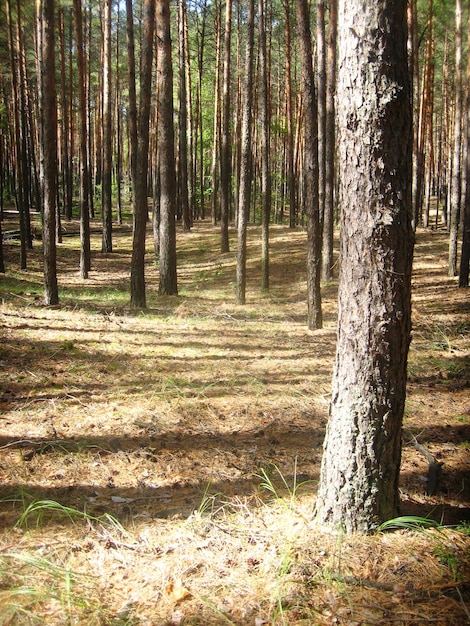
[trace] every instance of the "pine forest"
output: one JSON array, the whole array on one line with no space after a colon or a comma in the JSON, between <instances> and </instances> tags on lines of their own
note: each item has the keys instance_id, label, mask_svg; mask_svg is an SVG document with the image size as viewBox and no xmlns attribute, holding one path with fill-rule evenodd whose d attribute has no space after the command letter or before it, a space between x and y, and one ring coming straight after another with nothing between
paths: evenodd
<instances>
[{"instance_id":1,"label":"pine forest","mask_svg":"<svg viewBox=\"0 0 470 626\"><path fill-rule=\"evenodd\" d=\"M470 624L470 2L445 0L0 0L0 625L130 625L415 625L423 622L446 626Z\"/></svg>"}]
</instances>

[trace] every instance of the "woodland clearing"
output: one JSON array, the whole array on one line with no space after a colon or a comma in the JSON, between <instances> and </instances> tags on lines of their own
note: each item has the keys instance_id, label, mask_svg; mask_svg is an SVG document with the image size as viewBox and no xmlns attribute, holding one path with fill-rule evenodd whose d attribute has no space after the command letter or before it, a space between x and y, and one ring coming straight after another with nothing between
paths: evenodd
<instances>
[{"instance_id":1,"label":"woodland clearing","mask_svg":"<svg viewBox=\"0 0 470 626\"><path fill-rule=\"evenodd\" d=\"M267 294L260 291L260 228L249 227L247 305L236 306L234 294L236 241L232 232L230 254L219 253L219 230L197 221L190 233L178 233L178 297L158 297L158 271L148 238L146 311L129 308L130 225L115 227L112 254L100 254L101 235L92 235L92 270L88 281L80 281L78 225L72 221L58 251L60 305L52 309L42 306L42 251L38 242L28 254L28 271L18 270L19 244L14 240L4 240L6 274L1 277L0 498L0 624L176 624L272 624L357 625L430 623L444 625L470 624L470 298L447 274L447 235L444 229L418 231L413 276L413 337L410 354L401 482L402 515L415 517L397 524L397 530L364 536L324 533L312 520L327 415L336 336L336 280L323 286L324 329L310 333L306 326L305 231L278 226L271 228L271 288ZM429 483L429 459L438 473L435 484Z\"/></svg>"}]
</instances>

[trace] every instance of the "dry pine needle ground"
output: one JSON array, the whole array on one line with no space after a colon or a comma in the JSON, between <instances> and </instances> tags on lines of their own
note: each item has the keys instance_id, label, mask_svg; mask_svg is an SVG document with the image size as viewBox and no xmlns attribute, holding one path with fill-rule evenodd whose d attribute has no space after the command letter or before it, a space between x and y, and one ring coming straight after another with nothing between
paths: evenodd
<instances>
[{"instance_id":1,"label":"dry pine needle ground","mask_svg":"<svg viewBox=\"0 0 470 626\"><path fill-rule=\"evenodd\" d=\"M306 330L305 233L275 226L272 231L272 284L269 295L259 293L260 232L250 229L248 305L234 306L235 254L218 254L218 234L205 224L197 224L190 234L178 237L180 297L157 298L157 269L148 253L149 310L143 313L127 308L130 234L126 226L115 234L113 255L100 256L97 236L91 278L86 284L77 279L78 240L70 236L59 249L61 307L51 310L41 306L41 252L38 245L30 255L28 272L18 272L18 243L6 242L7 274L2 280L0 492L0 624L320 624L462 624L470 621L470 563L468 520L470 424L469 291L455 289L455 281L446 277L446 233L418 232L414 277L412 344L402 469L403 514L433 517L447 528L395 531L362 538L324 533L313 524L312 517L335 348L335 283L323 287L325 328L312 334ZM411 443L419 442L442 467L436 493L427 493L428 461Z\"/></svg>"}]
</instances>

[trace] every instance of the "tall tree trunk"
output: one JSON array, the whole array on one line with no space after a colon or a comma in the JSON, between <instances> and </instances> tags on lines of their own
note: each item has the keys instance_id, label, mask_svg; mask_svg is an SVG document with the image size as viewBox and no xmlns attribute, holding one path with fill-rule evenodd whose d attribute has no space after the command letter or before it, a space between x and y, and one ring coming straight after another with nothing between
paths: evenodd
<instances>
[{"instance_id":1,"label":"tall tree trunk","mask_svg":"<svg viewBox=\"0 0 470 626\"><path fill-rule=\"evenodd\" d=\"M79 126L80 144L79 148L80 156L80 275L82 279L86 279L91 268L90 223L89 201L90 195L90 174L88 158L87 119L87 112L84 51L83 40L83 25L81 0L73 0L78 79L79 113Z\"/></svg>"},{"instance_id":2,"label":"tall tree trunk","mask_svg":"<svg viewBox=\"0 0 470 626\"><path fill-rule=\"evenodd\" d=\"M23 162L20 111L17 105L19 98L19 72L18 67L19 61L15 35L14 37L12 10L10 0L6 0L6 13L8 25L8 37L10 57L10 63L12 79L12 96L14 116L14 151L15 173L15 201L19 216L20 236L20 268L24 271L27 267L27 237L25 211L25 205L23 181Z\"/></svg>"},{"instance_id":3,"label":"tall tree trunk","mask_svg":"<svg viewBox=\"0 0 470 626\"><path fill-rule=\"evenodd\" d=\"M419 102L419 109L418 126L416 130L417 135L414 158L413 173L413 224L415 229L420 224L422 215L423 194L425 170L425 149L427 133L427 124L429 120L428 110L429 100L431 93L430 73L433 61L432 55L433 47L434 27L433 0L428 0L428 9L427 35L422 86ZM416 59L413 66L417 67ZM414 77L418 78L415 71Z\"/></svg>"},{"instance_id":4,"label":"tall tree trunk","mask_svg":"<svg viewBox=\"0 0 470 626\"><path fill-rule=\"evenodd\" d=\"M465 176L465 187L464 202L462 207L463 213L463 227L461 255L459 269L459 288L469 287L470 256L470 54L467 55L466 79L466 135L465 139L466 143ZM468 35L467 40L470 41L470 19L469 17L467 27Z\"/></svg>"},{"instance_id":5,"label":"tall tree trunk","mask_svg":"<svg viewBox=\"0 0 470 626\"><path fill-rule=\"evenodd\" d=\"M462 4L461 0L456 0L455 16L456 20L455 37L455 53L456 57L455 62L455 102L454 125L454 139L452 159L452 173L450 203L449 246L448 269L448 275L452 277L457 274L457 260L458 238L459 227L461 208L461 170L462 148Z\"/></svg>"},{"instance_id":6,"label":"tall tree trunk","mask_svg":"<svg viewBox=\"0 0 470 626\"><path fill-rule=\"evenodd\" d=\"M204 0L201 10L201 31L197 30L198 40L198 64L197 83L196 120L194 132L195 142L195 159L196 167L195 186L199 185L199 204L198 215L201 219L205 219L205 186L204 175L205 171L204 152L203 97L203 85L202 81L203 75L204 55L206 36L207 8L207 0ZM218 71L217 64L217 53L216 55L216 76L215 81L217 84L217 75ZM198 192L195 190L196 196Z\"/></svg>"},{"instance_id":7,"label":"tall tree trunk","mask_svg":"<svg viewBox=\"0 0 470 626\"><path fill-rule=\"evenodd\" d=\"M304 195L307 219L307 289L308 311L308 327L312 330L322 328L322 314L320 281L321 277L321 246L322 238L318 189L319 181L317 103L313 65L312 43L308 0L296 0L301 62L301 87L303 106L304 142L304 176L303 183L305 191Z\"/></svg>"},{"instance_id":8,"label":"tall tree trunk","mask_svg":"<svg viewBox=\"0 0 470 626\"><path fill-rule=\"evenodd\" d=\"M111 68L112 54L111 22L112 8L112 0L104 0L104 12L103 29L104 33L103 50L103 86L102 90L103 96L102 134L103 146L102 175L102 186L101 203L103 231L102 234L102 253L108 253L112 252L112 72Z\"/></svg>"},{"instance_id":9,"label":"tall tree trunk","mask_svg":"<svg viewBox=\"0 0 470 626\"><path fill-rule=\"evenodd\" d=\"M293 111L292 79L291 62L291 34L290 3L288 0L284 0L285 28L285 76L286 98L287 143L287 165L286 172L289 203L289 227L294 228L297 222L297 212L296 187L294 161L294 134Z\"/></svg>"},{"instance_id":10,"label":"tall tree trunk","mask_svg":"<svg viewBox=\"0 0 470 626\"><path fill-rule=\"evenodd\" d=\"M158 61L157 75L158 79L158 109L159 113L158 128L159 157L160 169L160 252L159 257L160 265L159 295L177 295L176 232L175 225L176 203L176 179L174 145L173 79L170 28L170 5L169 0L156 0L156 19L157 31Z\"/></svg>"},{"instance_id":11,"label":"tall tree trunk","mask_svg":"<svg viewBox=\"0 0 470 626\"><path fill-rule=\"evenodd\" d=\"M271 188L270 135L270 114L268 94L269 90L268 75L268 66L266 32L266 7L267 0L258 0L259 58L260 85L259 92L259 111L261 131L261 199L262 223L262 290L269 291L270 260L269 255L269 231L271 211Z\"/></svg>"},{"instance_id":12,"label":"tall tree trunk","mask_svg":"<svg viewBox=\"0 0 470 626\"><path fill-rule=\"evenodd\" d=\"M145 269L145 250L146 226L148 219L148 199L149 127L151 100L153 52L153 45L155 29L155 0L145 0L143 7L143 33L141 47L140 99L139 113L137 159L135 170L134 191L133 195L134 205L133 240L131 267L131 305L137 307L146 307Z\"/></svg>"},{"instance_id":13,"label":"tall tree trunk","mask_svg":"<svg viewBox=\"0 0 470 626\"><path fill-rule=\"evenodd\" d=\"M215 19L216 41L215 81L214 92L214 114L213 137L212 158L211 169L212 187L211 210L212 225L215 226L220 215L220 208L218 200L218 195L220 179L220 156L221 134L221 75L222 71L221 62L221 40L222 36L221 19L221 1L217 0L215 9L216 13Z\"/></svg>"},{"instance_id":14,"label":"tall tree trunk","mask_svg":"<svg viewBox=\"0 0 470 626\"><path fill-rule=\"evenodd\" d=\"M64 25L64 9L60 8L58 15L58 25L60 60L60 102L62 121L62 132L61 136L62 140L61 148L62 154L62 192L64 215L67 220L72 220L72 214L73 190L72 165L72 159L70 147L70 140L69 105L67 97L66 64L65 30Z\"/></svg>"},{"instance_id":15,"label":"tall tree trunk","mask_svg":"<svg viewBox=\"0 0 470 626\"><path fill-rule=\"evenodd\" d=\"M231 106L230 87L231 47L232 5L232 0L226 0L226 11L224 37L223 75L222 90L221 142L220 149L220 191L221 195L220 199L221 239L221 253L229 252L229 228L231 185L231 155L230 122L230 110Z\"/></svg>"},{"instance_id":16,"label":"tall tree trunk","mask_svg":"<svg viewBox=\"0 0 470 626\"><path fill-rule=\"evenodd\" d=\"M254 0L248 0L246 28L247 26L246 41L245 74L243 92L243 104L241 138L240 179L238 207L238 240L236 273L237 295L236 300L238 304L243 305L246 301L246 268L247 246L247 222L249 213L251 188L252 148L251 144L252 130L253 89L254 37Z\"/></svg>"},{"instance_id":17,"label":"tall tree trunk","mask_svg":"<svg viewBox=\"0 0 470 626\"><path fill-rule=\"evenodd\" d=\"M323 223L325 208L326 141L326 92L327 88L326 75L326 56L325 21L325 0L316 0L317 8L317 60L318 88L317 92L318 126L318 198L320 217L320 224Z\"/></svg>"},{"instance_id":18,"label":"tall tree trunk","mask_svg":"<svg viewBox=\"0 0 470 626\"><path fill-rule=\"evenodd\" d=\"M128 105L128 130L130 145L130 162L131 178L134 192L134 187L136 176L135 170L137 162L137 108L136 85L135 48L134 29L133 6L132 0L126 0L126 24L128 64L128 80L129 84Z\"/></svg>"},{"instance_id":19,"label":"tall tree trunk","mask_svg":"<svg viewBox=\"0 0 470 626\"><path fill-rule=\"evenodd\" d=\"M30 209L31 205L32 194L30 158L28 147L28 138L29 130L28 125L27 102L26 66L25 61L24 37L22 21L22 12L19 0L17 0L17 19L16 30L18 61L18 76L19 100L18 104L20 109L21 139L22 144L21 151L21 159L22 163L21 168L22 175L21 180L23 191L24 225L25 229L26 244L29 249L33 248L32 238ZM42 213L42 208L39 204L39 209Z\"/></svg>"},{"instance_id":20,"label":"tall tree trunk","mask_svg":"<svg viewBox=\"0 0 470 626\"><path fill-rule=\"evenodd\" d=\"M333 270L334 211L334 198L336 151L335 126L336 122L335 113L336 69L337 27L337 0L329 0L329 25L327 59L327 79L325 144L325 202L323 216L322 266L322 278L325 282L331 279Z\"/></svg>"},{"instance_id":21,"label":"tall tree trunk","mask_svg":"<svg viewBox=\"0 0 470 626\"><path fill-rule=\"evenodd\" d=\"M56 213L57 149L57 112L55 70L55 37L54 0L38 0L37 6L38 12L38 47L39 69L38 84L41 131L40 156L42 162L43 234L44 278L44 300L46 305L56 305L59 301L56 264Z\"/></svg>"},{"instance_id":22,"label":"tall tree trunk","mask_svg":"<svg viewBox=\"0 0 470 626\"><path fill-rule=\"evenodd\" d=\"M116 29L117 33L116 40L116 52L115 61L116 65L115 80L115 105L114 109L116 134L115 159L115 171L117 199L117 224L122 226L122 136L122 103L121 80L119 67L120 61L120 10L117 13L117 22Z\"/></svg>"},{"instance_id":23,"label":"tall tree trunk","mask_svg":"<svg viewBox=\"0 0 470 626\"><path fill-rule=\"evenodd\" d=\"M413 235L411 224L411 114L407 51L406 0L396 0L391 10L389 0L339 0L338 112L340 141L341 264L340 268L338 337L330 413L323 453L316 514L318 523L350 532L364 532L397 515L399 508L398 484L401 450L401 430L405 399L407 356L410 338L410 293Z\"/></svg>"},{"instance_id":24,"label":"tall tree trunk","mask_svg":"<svg viewBox=\"0 0 470 626\"><path fill-rule=\"evenodd\" d=\"M188 184L189 175L188 164L188 118L187 95L186 56L185 25L185 15L186 7L185 0L179 0L178 11L178 44L179 72L178 92L179 100L179 134L178 175L180 207L182 217L183 231L189 232L191 225Z\"/></svg>"}]
</instances>

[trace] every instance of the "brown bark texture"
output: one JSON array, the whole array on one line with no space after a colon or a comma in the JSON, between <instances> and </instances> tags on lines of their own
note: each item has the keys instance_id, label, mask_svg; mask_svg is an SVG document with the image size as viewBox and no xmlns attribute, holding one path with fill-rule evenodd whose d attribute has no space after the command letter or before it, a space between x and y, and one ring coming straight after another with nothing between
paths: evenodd
<instances>
[{"instance_id":1,"label":"brown bark texture","mask_svg":"<svg viewBox=\"0 0 470 626\"><path fill-rule=\"evenodd\" d=\"M157 82L159 119L158 124L158 138L160 153L159 159L160 167L160 253L159 257L160 265L159 295L177 295L176 240L175 218L176 210L176 177L174 143L173 79L171 52L170 23L170 5L169 0L156 0L156 20L158 55Z\"/></svg>"},{"instance_id":2,"label":"brown bark texture","mask_svg":"<svg viewBox=\"0 0 470 626\"><path fill-rule=\"evenodd\" d=\"M318 523L350 532L366 532L399 513L398 483L401 452L401 431L405 397L407 356L410 338L410 283L413 243L411 221L411 114L406 42L406 0L399 0L392 4L386 0L339 0L339 16L338 98L341 222L340 275L337 354L334 369L329 421L324 446L316 513Z\"/></svg>"},{"instance_id":3,"label":"brown bark texture","mask_svg":"<svg viewBox=\"0 0 470 626\"><path fill-rule=\"evenodd\" d=\"M57 188L56 184L57 174L57 118L55 68L54 4L54 0L41 0L38 7L39 11L39 27L41 31L41 46L39 64L39 94L41 121L42 126L40 151L42 163L43 178L42 182L43 194L43 245L44 267L44 300L46 305L56 305L59 301L56 262L56 196Z\"/></svg>"}]
</instances>

